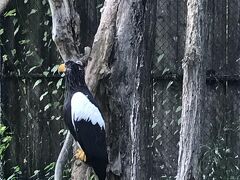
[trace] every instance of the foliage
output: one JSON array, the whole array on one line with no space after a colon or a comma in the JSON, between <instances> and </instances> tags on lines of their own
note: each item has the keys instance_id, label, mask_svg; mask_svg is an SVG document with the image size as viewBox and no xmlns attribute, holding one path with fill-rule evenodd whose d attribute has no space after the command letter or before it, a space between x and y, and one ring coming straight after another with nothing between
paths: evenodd
<instances>
[{"instance_id":1,"label":"foliage","mask_svg":"<svg viewBox=\"0 0 240 180\"><path fill-rule=\"evenodd\" d=\"M3 158L4 154L10 143L12 139L11 135L7 132L7 127L2 124L0 124L0 162Z\"/></svg>"},{"instance_id":2,"label":"foliage","mask_svg":"<svg viewBox=\"0 0 240 180\"><path fill-rule=\"evenodd\" d=\"M10 125L10 129L19 131L18 133L13 132L12 136L16 137L13 141L25 141L29 138L22 135L27 135L25 132L21 134L19 128L14 126L18 123L28 122L30 124L49 126L48 129L55 129L56 133L64 127L58 125L63 123L59 120L62 120L63 88L64 80L57 72L58 65L61 61L60 55L57 52L51 36L51 14L47 0L33 1L26 0L17 2L13 1L12 4L4 14L0 29L0 42L3 67L3 71L4 77L8 78L11 77L9 82L5 80L6 83L10 82L14 84L15 92L17 99L13 102L20 105L16 118L8 118L8 114L6 114L6 124ZM49 179L51 179L54 173L54 164L51 163L44 168L34 171L30 179L36 179L44 176ZM8 166L10 175L8 173L10 180L20 176L26 178L26 171L21 171L22 166L21 161L17 161L18 166L12 168ZM5 151L9 143L5 145L1 143L0 147L1 151ZM66 166L65 175L67 178L69 169ZM30 150L33 143L40 143L36 141L37 142L29 142ZM52 124L57 125L58 129L54 128ZM9 163L12 157L7 157ZM21 149L22 147L24 143L20 143ZM16 159L22 159L26 157L20 157ZM24 127L20 127L24 132ZM8 104L9 107L14 105ZM36 126L32 126L32 128L36 128ZM4 141L7 141L6 137ZM16 136L21 136L20 138Z\"/></svg>"},{"instance_id":3,"label":"foliage","mask_svg":"<svg viewBox=\"0 0 240 180\"><path fill-rule=\"evenodd\" d=\"M22 173L19 166L16 166L12 168L13 170L13 174L6 179L8 180L18 180L20 175L22 174Z\"/></svg>"},{"instance_id":4,"label":"foliage","mask_svg":"<svg viewBox=\"0 0 240 180\"><path fill-rule=\"evenodd\" d=\"M204 152L202 156L201 162L202 172L202 179L205 180L211 179L212 180L233 180L240 179L240 175L239 152L235 151L235 150L232 145L227 143L229 141L228 137L235 136L238 132L238 130L233 127L234 128L227 128L227 125L225 125L215 138L216 139L213 139L211 145L210 143L202 148Z\"/></svg>"}]
</instances>

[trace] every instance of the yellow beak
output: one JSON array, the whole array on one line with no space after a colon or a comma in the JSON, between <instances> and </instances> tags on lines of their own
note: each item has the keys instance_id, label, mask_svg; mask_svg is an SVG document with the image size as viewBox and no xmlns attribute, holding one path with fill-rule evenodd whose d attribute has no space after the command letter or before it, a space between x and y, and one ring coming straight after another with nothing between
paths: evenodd
<instances>
[{"instance_id":1,"label":"yellow beak","mask_svg":"<svg viewBox=\"0 0 240 180\"><path fill-rule=\"evenodd\" d=\"M59 64L58 71L60 73L64 73L66 71L65 64L61 64L60 66Z\"/></svg>"}]
</instances>

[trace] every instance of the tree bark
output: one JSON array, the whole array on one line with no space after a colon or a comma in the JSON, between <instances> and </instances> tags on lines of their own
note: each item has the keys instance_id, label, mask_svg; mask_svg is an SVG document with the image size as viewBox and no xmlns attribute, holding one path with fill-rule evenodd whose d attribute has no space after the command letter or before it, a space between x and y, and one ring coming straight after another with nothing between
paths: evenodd
<instances>
[{"instance_id":1,"label":"tree bark","mask_svg":"<svg viewBox=\"0 0 240 180\"><path fill-rule=\"evenodd\" d=\"M70 1L53 1L49 0L50 5L52 13L53 21L53 38L59 50L62 57L65 62L70 60L75 61L82 61L84 64L88 57L90 52L89 50L87 54L85 51L85 58L81 57L78 47L81 45L75 42L80 42L79 36L80 32L78 28L80 25L80 17L76 12L74 8L74 2ZM114 40L114 35L116 16L117 8L118 4L118 0L113 1L107 0L105 4L105 9L102 15L101 22L93 44L93 50L91 54L91 60L86 70L86 82L90 90L95 94L98 82L102 77L106 76L109 72L107 65L107 61L110 56ZM77 160L75 160L72 170L72 179L88 179L89 173L90 171L87 165ZM55 179L61 179L61 170L56 169ZM67 156L66 152L65 154L61 153L59 159L63 159ZM55 167L63 167L64 161L60 162L58 161L60 165ZM64 146L62 152L68 151L68 147ZM70 144L67 139L64 144Z\"/></svg>"},{"instance_id":2,"label":"tree bark","mask_svg":"<svg viewBox=\"0 0 240 180\"><path fill-rule=\"evenodd\" d=\"M90 57L90 62L89 60L88 65L86 68L85 80L90 90L94 95L96 94L96 90L98 86L99 80L106 76L106 75L110 73L110 71L108 67L108 61L111 54L114 41L115 26L116 16L118 5L118 0L106 0L103 8L104 8L101 18L99 27L95 36ZM73 180L77 180L88 179L91 170L89 168L85 168L85 170L83 170L82 162L81 164L77 159L74 163L72 170L72 178Z\"/></svg>"},{"instance_id":3,"label":"tree bark","mask_svg":"<svg viewBox=\"0 0 240 180\"><path fill-rule=\"evenodd\" d=\"M121 101L115 103L121 109L115 109L115 105L109 106L111 115L106 118L107 123L107 131L113 131L110 133L107 132L110 143L122 133L124 139L119 139L109 146L115 150L110 151L110 168L115 175L122 175L122 179L149 179L151 173L148 164L151 162L150 157L150 151L149 147L151 136L148 128L151 123L151 67L151 47L153 44L154 20L153 22L155 3L143 0L134 1L106 0L104 6L100 24L93 43L91 55L91 59L86 69L86 82L90 90L95 94L97 90L99 80L103 79L108 75L109 79L108 83L114 85L108 88L112 95L109 103L114 103L115 99L121 97ZM72 36L81 32L71 33L76 28L71 28L71 18L76 17L71 15L75 13L70 2L57 0L49 0L51 6L53 21L53 38L57 46L64 61L72 60L76 61L80 59L79 52L74 44L75 40ZM75 161L72 171L72 179L87 179L86 175L90 174L88 168L84 168L82 163ZM118 123L125 124L125 129L122 125L121 132L114 128ZM123 110L122 114L119 114L119 110ZM71 11L70 15L64 14ZM74 22L79 22L79 20L74 20Z\"/></svg>"},{"instance_id":4,"label":"tree bark","mask_svg":"<svg viewBox=\"0 0 240 180\"><path fill-rule=\"evenodd\" d=\"M179 151L177 180L186 180L190 179L195 180L201 179L199 177L199 156L200 158L201 123L204 118L204 95L206 87L206 75L204 61L205 52L204 39L205 18L204 15L204 0L188 0L187 9L188 7L187 19L187 23L185 53L185 57L183 61L183 83L182 106L182 113Z\"/></svg>"},{"instance_id":5,"label":"tree bark","mask_svg":"<svg viewBox=\"0 0 240 180\"><path fill-rule=\"evenodd\" d=\"M114 174L119 176L123 179L150 179L151 175L151 161L150 145L152 141L151 138L151 132L149 129L151 122L151 62L151 52L153 48L154 38L153 40L154 28L154 24L156 1L131 0L129 1L120 1L117 14L115 42L114 49L109 63L111 67L111 74L106 83L106 92L107 98L103 102L107 104L108 116L108 142L110 146L110 154L111 170Z\"/></svg>"},{"instance_id":6,"label":"tree bark","mask_svg":"<svg viewBox=\"0 0 240 180\"><path fill-rule=\"evenodd\" d=\"M76 12L74 4L75 4L75 1L69 0L49 0L50 7L52 14L52 37L59 51L64 62L71 61L80 61L85 64L90 54L90 48L85 48L85 56L81 55L80 50L80 15ZM55 180L62 180L62 175L63 169L67 159L68 153L70 150L71 146L70 146L72 138L70 137L70 133L69 131L65 140L64 144L58 158L55 169L55 174L54 176ZM86 164L80 162L80 166L81 164L79 179L86 179L85 175L87 170Z\"/></svg>"},{"instance_id":7,"label":"tree bark","mask_svg":"<svg viewBox=\"0 0 240 180\"><path fill-rule=\"evenodd\" d=\"M2 13L10 1L11 0L1 0L0 3L0 15Z\"/></svg>"}]
</instances>

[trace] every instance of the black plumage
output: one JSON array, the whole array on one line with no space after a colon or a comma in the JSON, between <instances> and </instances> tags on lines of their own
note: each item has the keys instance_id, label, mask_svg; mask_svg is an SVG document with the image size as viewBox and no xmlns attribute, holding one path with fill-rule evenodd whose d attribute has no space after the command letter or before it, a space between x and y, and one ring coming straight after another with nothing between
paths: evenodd
<instances>
[{"instance_id":1,"label":"black plumage","mask_svg":"<svg viewBox=\"0 0 240 180\"><path fill-rule=\"evenodd\" d=\"M66 124L74 138L78 142L85 153L86 157L86 163L90 165L94 170L100 180L105 180L106 174L106 169L108 161L105 136L105 125L97 104L91 93L88 88L85 82L85 74L84 67L80 64L71 61L65 62L65 84L66 88L65 92L64 111L64 119Z\"/></svg>"}]
</instances>

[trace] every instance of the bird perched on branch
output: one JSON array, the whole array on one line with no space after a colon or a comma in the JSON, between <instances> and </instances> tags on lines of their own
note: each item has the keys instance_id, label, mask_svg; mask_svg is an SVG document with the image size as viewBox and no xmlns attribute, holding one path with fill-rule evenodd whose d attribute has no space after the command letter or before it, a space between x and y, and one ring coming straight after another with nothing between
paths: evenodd
<instances>
[{"instance_id":1,"label":"bird perched on branch","mask_svg":"<svg viewBox=\"0 0 240 180\"><path fill-rule=\"evenodd\" d=\"M76 156L77 158L91 166L100 180L105 180L106 174L106 168L108 163L108 159L106 146L105 131L105 124L103 118L96 102L88 88L85 82L85 72L84 67L81 62L77 63L78 62L69 61L64 64L61 64L58 69L58 72L65 72L65 84L66 88L65 92L64 111L64 119L66 124L74 138L78 142L81 147L81 150L78 150Z\"/></svg>"}]
</instances>

